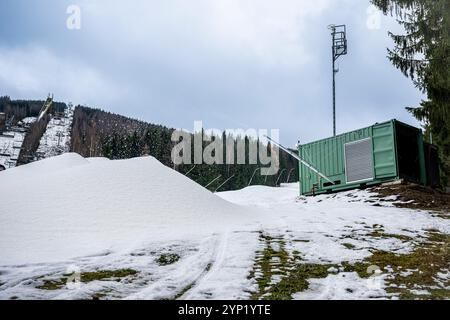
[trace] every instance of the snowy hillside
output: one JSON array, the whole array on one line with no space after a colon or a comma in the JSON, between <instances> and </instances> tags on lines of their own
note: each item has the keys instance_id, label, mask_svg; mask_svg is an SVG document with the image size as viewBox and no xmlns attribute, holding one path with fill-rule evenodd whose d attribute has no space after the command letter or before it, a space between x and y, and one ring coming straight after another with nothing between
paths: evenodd
<instances>
[{"instance_id":1,"label":"snowy hillside","mask_svg":"<svg viewBox=\"0 0 450 320\"><path fill-rule=\"evenodd\" d=\"M65 110L63 114L52 114L46 128L46 130L40 140L38 148L35 155L32 157L38 160L62 154L68 152L70 148L71 134L71 129L73 118L73 109L70 104ZM0 135L0 165L7 169L15 167L21 151L25 137L29 131L31 124L36 121L37 117L27 117L19 121L16 126L12 126L9 130Z\"/></svg>"},{"instance_id":2,"label":"snowy hillside","mask_svg":"<svg viewBox=\"0 0 450 320\"><path fill-rule=\"evenodd\" d=\"M37 119L34 117L28 117L21 120L18 125L12 128L14 130L5 132L2 134L0 134L0 164L6 169L10 168L15 167L17 162L24 138L26 133L26 128Z\"/></svg>"},{"instance_id":3,"label":"snowy hillside","mask_svg":"<svg viewBox=\"0 0 450 320\"><path fill-rule=\"evenodd\" d=\"M71 127L73 119L73 109L70 104L69 107L65 108L64 114L61 116L55 116L53 115L47 125L46 130L40 141L39 146L36 152L38 159L42 159L47 158L69 152L71 135Z\"/></svg>"},{"instance_id":4,"label":"snowy hillside","mask_svg":"<svg viewBox=\"0 0 450 320\"><path fill-rule=\"evenodd\" d=\"M7 169L15 166L19 155L21 146L25 135L25 133L21 132L4 132L0 137L0 164Z\"/></svg>"},{"instance_id":5,"label":"snowy hillside","mask_svg":"<svg viewBox=\"0 0 450 320\"><path fill-rule=\"evenodd\" d=\"M380 198L368 191L352 191L299 199L297 184L284 185L280 188L253 186L241 190L213 194L182 175L166 167L151 157L111 161L101 158L86 159L76 154L68 153L0 173L0 298L111 299L327 299L398 298L437 295L446 296L450 291L449 252L441 249L449 243L450 223L448 219L422 211L395 208L396 197ZM69 281L68 274L80 275L75 284ZM419 273L423 275L412 285L410 279Z\"/></svg>"}]
</instances>

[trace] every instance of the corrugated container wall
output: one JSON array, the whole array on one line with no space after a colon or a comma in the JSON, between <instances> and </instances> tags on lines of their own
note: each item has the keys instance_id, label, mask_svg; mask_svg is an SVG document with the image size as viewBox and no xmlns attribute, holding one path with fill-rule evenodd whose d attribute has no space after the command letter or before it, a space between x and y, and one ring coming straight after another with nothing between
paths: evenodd
<instances>
[{"instance_id":1,"label":"corrugated container wall","mask_svg":"<svg viewBox=\"0 0 450 320\"><path fill-rule=\"evenodd\" d=\"M420 173L411 175L424 185L424 164L422 167L423 149L423 143L421 131L416 128L403 124L395 120L390 121L353 131L299 146L299 155L332 180L333 184L320 177L301 163L299 168L300 176L300 194L314 194L353 188L398 179L403 175L399 173L399 159L396 133L408 134L408 141L413 140L417 150L417 167ZM399 158L412 156L402 151ZM405 147L411 148L402 142Z\"/></svg>"}]
</instances>

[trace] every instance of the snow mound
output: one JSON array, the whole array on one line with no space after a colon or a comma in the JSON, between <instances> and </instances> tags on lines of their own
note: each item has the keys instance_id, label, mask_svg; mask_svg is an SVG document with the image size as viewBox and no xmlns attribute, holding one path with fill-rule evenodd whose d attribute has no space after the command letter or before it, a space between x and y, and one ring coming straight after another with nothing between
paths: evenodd
<instances>
[{"instance_id":1,"label":"snow mound","mask_svg":"<svg viewBox=\"0 0 450 320\"><path fill-rule=\"evenodd\" d=\"M1 186L6 187L6 185L15 182L13 181L19 182L18 179L23 179L29 177L46 175L52 172L56 172L69 169L73 167L81 165L85 165L89 163L89 161L78 154L74 153L67 153L59 156L50 158L40 161L36 161L23 166L16 167L0 172L0 176ZM0 192L0 198L2 195Z\"/></svg>"},{"instance_id":2,"label":"snow mound","mask_svg":"<svg viewBox=\"0 0 450 320\"><path fill-rule=\"evenodd\" d=\"M159 241L166 239L183 239L184 236L209 234L230 228L233 225L251 225L249 210L225 201L184 176L165 166L152 157L146 157L113 161L96 159L91 161L73 153L68 153L9 170L0 173L0 265L60 261L76 257L90 255L112 250L127 250L136 245L152 240Z\"/></svg>"},{"instance_id":3,"label":"snow mound","mask_svg":"<svg viewBox=\"0 0 450 320\"><path fill-rule=\"evenodd\" d=\"M219 192L218 195L225 200L241 205L247 205L265 207L271 207L275 204L282 204L294 202L299 195L298 183L291 183L289 184L283 184L278 188L268 186L256 185L250 186L239 190Z\"/></svg>"}]
</instances>

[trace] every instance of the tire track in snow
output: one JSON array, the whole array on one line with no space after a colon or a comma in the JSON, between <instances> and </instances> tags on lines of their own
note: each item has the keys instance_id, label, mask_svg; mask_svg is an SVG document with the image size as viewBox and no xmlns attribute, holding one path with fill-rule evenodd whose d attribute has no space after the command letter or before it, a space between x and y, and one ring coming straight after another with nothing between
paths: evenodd
<instances>
[{"instance_id":1,"label":"tire track in snow","mask_svg":"<svg viewBox=\"0 0 450 320\"><path fill-rule=\"evenodd\" d=\"M193 299L196 295L201 294L200 290L203 283L207 282L213 275L217 273L220 268L223 264L224 259L225 259L229 236L229 231L226 231L221 235L219 239L216 240L216 245L217 251L214 259L210 263L211 266L205 270L205 271L194 283L193 287L190 289L179 298L181 300L188 300Z\"/></svg>"},{"instance_id":2,"label":"tire track in snow","mask_svg":"<svg viewBox=\"0 0 450 320\"><path fill-rule=\"evenodd\" d=\"M145 288L125 298L127 299L184 299L177 297L185 290L192 288L208 271L208 267L214 259L214 255L216 251L219 236L220 235L214 235L207 238L200 243L198 252L180 261L175 269L171 271L164 277L156 281Z\"/></svg>"}]
</instances>

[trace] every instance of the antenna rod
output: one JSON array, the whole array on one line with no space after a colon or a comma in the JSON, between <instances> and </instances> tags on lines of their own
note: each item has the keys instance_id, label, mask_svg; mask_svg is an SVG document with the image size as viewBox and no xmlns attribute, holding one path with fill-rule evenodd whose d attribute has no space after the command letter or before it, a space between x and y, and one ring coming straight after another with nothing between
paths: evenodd
<instances>
[{"instance_id":1,"label":"antenna rod","mask_svg":"<svg viewBox=\"0 0 450 320\"><path fill-rule=\"evenodd\" d=\"M332 44L333 42L332 49L332 70L333 78L332 82L333 98L333 136L336 136L336 75L337 71L335 67L336 58L335 57L335 42L336 30L334 26L332 28Z\"/></svg>"},{"instance_id":2,"label":"antenna rod","mask_svg":"<svg viewBox=\"0 0 450 320\"><path fill-rule=\"evenodd\" d=\"M303 159L298 155L292 152L285 147L280 144L269 137L265 135L264 135L268 140L290 155L296 159L308 168L326 180L334 185L335 183L329 179L326 175L323 174L317 169Z\"/></svg>"},{"instance_id":3,"label":"antenna rod","mask_svg":"<svg viewBox=\"0 0 450 320\"><path fill-rule=\"evenodd\" d=\"M331 30L332 40L332 79L333 111L333 136L336 136L336 75L339 71L339 69L336 69L336 62L339 57L347 54L347 44L346 29L346 25L332 25L327 26Z\"/></svg>"}]
</instances>

